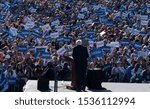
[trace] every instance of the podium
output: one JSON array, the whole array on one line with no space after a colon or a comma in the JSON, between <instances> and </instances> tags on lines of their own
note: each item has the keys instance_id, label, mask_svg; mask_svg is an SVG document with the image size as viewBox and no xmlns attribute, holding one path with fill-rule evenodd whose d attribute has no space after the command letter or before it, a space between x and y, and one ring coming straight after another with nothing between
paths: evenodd
<instances>
[{"instance_id":1,"label":"podium","mask_svg":"<svg viewBox=\"0 0 150 109\"><path fill-rule=\"evenodd\" d=\"M97 68L93 68L95 69L88 69L86 83L87 81L87 87L90 89L102 89L101 83L102 83L104 77L104 73L101 69Z\"/></svg>"},{"instance_id":2,"label":"podium","mask_svg":"<svg viewBox=\"0 0 150 109\"><path fill-rule=\"evenodd\" d=\"M67 89L71 89L75 90L76 88L76 70L74 61L71 57L67 56L64 56L65 61L66 61L72 66L71 77L71 86L66 86Z\"/></svg>"}]
</instances>

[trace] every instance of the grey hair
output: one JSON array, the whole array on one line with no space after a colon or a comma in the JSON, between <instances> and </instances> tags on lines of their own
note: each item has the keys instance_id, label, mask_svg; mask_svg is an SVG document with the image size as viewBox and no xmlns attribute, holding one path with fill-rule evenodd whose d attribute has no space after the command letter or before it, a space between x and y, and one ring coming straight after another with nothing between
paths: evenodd
<instances>
[{"instance_id":1,"label":"grey hair","mask_svg":"<svg viewBox=\"0 0 150 109\"><path fill-rule=\"evenodd\" d=\"M79 39L76 41L76 45L82 45L82 41L83 40Z\"/></svg>"}]
</instances>

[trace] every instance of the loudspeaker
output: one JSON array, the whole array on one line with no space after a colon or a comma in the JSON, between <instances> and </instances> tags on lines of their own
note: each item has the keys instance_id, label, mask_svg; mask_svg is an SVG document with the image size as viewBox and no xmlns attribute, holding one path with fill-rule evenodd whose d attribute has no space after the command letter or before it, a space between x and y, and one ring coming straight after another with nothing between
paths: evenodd
<instances>
[{"instance_id":1,"label":"loudspeaker","mask_svg":"<svg viewBox=\"0 0 150 109\"><path fill-rule=\"evenodd\" d=\"M49 87L49 80L47 79L42 78L38 79L37 85L37 89L41 91L46 91L50 90Z\"/></svg>"}]
</instances>

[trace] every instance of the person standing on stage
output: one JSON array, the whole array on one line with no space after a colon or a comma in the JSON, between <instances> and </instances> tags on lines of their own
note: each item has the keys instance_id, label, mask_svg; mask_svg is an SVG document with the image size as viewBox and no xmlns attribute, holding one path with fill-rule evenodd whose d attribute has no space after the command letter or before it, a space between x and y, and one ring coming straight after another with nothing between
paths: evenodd
<instances>
[{"instance_id":1,"label":"person standing on stage","mask_svg":"<svg viewBox=\"0 0 150 109\"><path fill-rule=\"evenodd\" d=\"M76 91L81 92L81 91L85 91L86 85L86 78L87 64L87 58L89 57L87 48L82 45L82 39L81 41L80 39L76 41L76 44L77 46L73 48L73 58L75 63L76 71Z\"/></svg>"}]
</instances>

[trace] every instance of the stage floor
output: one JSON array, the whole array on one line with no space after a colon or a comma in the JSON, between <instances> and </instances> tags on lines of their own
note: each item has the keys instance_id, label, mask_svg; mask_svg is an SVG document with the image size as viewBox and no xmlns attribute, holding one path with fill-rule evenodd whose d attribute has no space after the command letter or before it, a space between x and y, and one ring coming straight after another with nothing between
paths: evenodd
<instances>
[{"instance_id":1,"label":"stage floor","mask_svg":"<svg viewBox=\"0 0 150 109\"><path fill-rule=\"evenodd\" d=\"M88 93L89 92L150 92L150 84L145 84L129 83L114 83L104 82L103 84L102 82L102 87L103 87L107 90L90 90L86 89ZM28 80L28 81L24 87L24 92L39 92L41 91L37 90L37 80ZM70 90L66 89L66 85L70 85L70 81L65 81L62 85L62 83L60 80L58 83L58 92L75 92L74 90ZM50 81L50 86L51 92L54 92L54 81Z\"/></svg>"}]
</instances>

